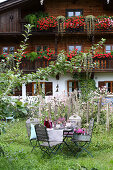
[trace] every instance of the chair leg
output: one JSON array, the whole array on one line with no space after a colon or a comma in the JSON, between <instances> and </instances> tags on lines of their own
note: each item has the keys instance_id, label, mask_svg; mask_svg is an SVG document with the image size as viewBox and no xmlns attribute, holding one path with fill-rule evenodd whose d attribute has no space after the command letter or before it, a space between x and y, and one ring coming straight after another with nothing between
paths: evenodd
<instances>
[{"instance_id":1,"label":"chair leg","mask_svg":"<svg viewBox=\"0 0 113 170\"><path fill-rule=\"evenodd\" d=\"M93 155L85 148L88 148L90 143L91 142L87 143L83 144L85 145L80 146L79 144L75 143L75 144L78 148L78 149L77 153L76 151L77 157L78 158L80 154L84 151L86 151L93 159ZM77 154L78 151L79 151L79 153ZM84 146L87 145L86 147ZM80 152L79 150L81 150Z\"/></svg>"},{"instance_id":2,"label":"chair leg","mask_svg":"<svg viewBox=\"0 0 113 170\"><path fill-rule=\"evenodd\" d=\"M78 158L80 154L84 151L86 151L93 159L93 155L85 148L81 148L81 151L77 154L77 158Z\"/></svg>"},{"instance_id":3,"label":"chair leg","mask_svg":"<svg viewBox=\"0 0 113 170\"><path fill-rule=\"evenodd\" d=\"M42 158L45 153L49 155L50 157L52 153L53 154L55 155L58 151L60 148L61 144L58 145L53 147L49 147L46 149L42 149L44 148L40 146L40 149L44 152L42 156Z\"/></svg>"},{"instance_id":4,"label":"chair leg","mask_svg":"<svg viewBox=\"0 0 113 170\"><path fill-rule=\"evenodd\" d=\"M35 144L34 146L31 139L30 142L30 143L33 148L32 147L31 153L34 149L35 151L35 149L37 146L37 140L35 140ZM34 140L33 139L33 141L34 141Z\"/></svg>"}]
</instances>

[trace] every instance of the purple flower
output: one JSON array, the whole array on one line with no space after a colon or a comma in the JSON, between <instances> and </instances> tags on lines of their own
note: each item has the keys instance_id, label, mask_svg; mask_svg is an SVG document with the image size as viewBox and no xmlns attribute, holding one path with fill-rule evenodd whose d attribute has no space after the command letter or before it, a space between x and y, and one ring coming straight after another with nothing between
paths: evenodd
<instances>
[{"instance_id":1,"label":"purple flower","mask_svg":"<svg viewBox=\"0 0 113 170\"><path fill-rule=\"evenodd\" d=\"M84 128L82 129L74 129L74 132L78 134L85 134L86 132Z\"/></svg>"}]
</instances>

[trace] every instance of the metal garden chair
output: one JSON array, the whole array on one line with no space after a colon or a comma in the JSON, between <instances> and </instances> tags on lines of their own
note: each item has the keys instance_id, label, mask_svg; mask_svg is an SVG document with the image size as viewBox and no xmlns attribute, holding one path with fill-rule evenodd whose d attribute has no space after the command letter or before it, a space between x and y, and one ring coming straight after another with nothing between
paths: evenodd
<instances>
[{"instance_id":1,"label":"metal garden chair","mask_svg":"<svg viewBox=\"0 0 113 170\"><path fill-rule=\"evenodd\" d=\"M77 150L75 154L76 155L77 153L77 158L78 158L80 154L84 151L86 151L92 158L93 156L92 155L87 149L89 146L91 142L92 135L94 123L94 119L92 117L91 121L90 119L89 128L86 135L79 135L75 133L73 135L72 142L74 142L75 146L76 144Z\"/></svg>"},{"instance_id":2,"label":"metal garden chair","mask_svg":"<svg viewBox=\"0 0 113 170\"><path fill-rule=\"evenodd\" d=\"M45 153L48 154L50 156L52 154L56 154L58 150L59 150L61 145L63 142L64 141L49 141L49 138L46 127L44 125L40 124L36 124L35 126L36 136L37 136L38 148L39 146L42 152L43 150L43 156Z\"/></svg>"}]
</instances>

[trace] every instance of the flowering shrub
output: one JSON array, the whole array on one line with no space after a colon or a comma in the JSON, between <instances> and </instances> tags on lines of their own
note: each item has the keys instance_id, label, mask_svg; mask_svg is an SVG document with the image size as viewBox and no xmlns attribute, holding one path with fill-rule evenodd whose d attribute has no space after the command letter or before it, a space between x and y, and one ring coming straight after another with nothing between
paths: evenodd
<instances>
[{"instance_id":1,"label":"flowering shrub","mask_svg":"<svg viewBox=\"0 0 113 170\"><path fill-rule=\"evenodd\" d=\"M6 59L8 54L1 54L0 57L0 59Z\"/></svg>"},{"instance_id":2,"label":"flowering shrub","mask_svg":"<svg viewBox=\"0 0 113 170\"><path fill-rule=\"evenodd\" d=\"M2 54L0 55L0 59L11 60L13 56L10 54L9 54L5 53L7 54ZM21 60L19 57L18 53L16 56L15 54L13 60L16 61L20 62Z\"/></svg>"},{"instance_id":3,"label":"flowering shrub","mask_svg":"<svg viewBox=\"0 0 113 170\"><path fill-rule=\"evenodd\" d=\"M71 17L66 20L64 24L65 28L79 28L84 26L85 24L84 20L85 22L85 20L83 16L74 16L76 17Z\"/></svg>"},{"instance_id":4,"label":"flowering shrub","mask_svg":"<svg viewBox=\"0 0 113 170\"><path fill-rule=\"evenodd\" d=\"M108 30L106 31L113 29L113 17L109 16L111 17L106 17L102 16L104 17L97 17L96 23L97 22L95 26L96 28L102 30L103 31Z\"/></svg>"},{"instance_id":5,"label":"flowering shrub","mask_svg":"<svg viewBox=\"0 0 113 170\"><path fill-rule=\"evenodd\" d=\"M47 17L41 18L37 21L37 28L40 30L48 30L50 28L55 28L57 26L57 22L56 17L52 16Z\"/></svg>"},{"instance_id":6,"label":"flowering shrub","mask_svg":"<svg viewBox=\"0 0 113 170\"><path fill-rule=\"evenodd\" d=\"M112 58L112 57L111 53L107 53L101 54L96 53L93 57L94 58L104 58L102 59L107 58Z\"/></svg>"}]
</instances>

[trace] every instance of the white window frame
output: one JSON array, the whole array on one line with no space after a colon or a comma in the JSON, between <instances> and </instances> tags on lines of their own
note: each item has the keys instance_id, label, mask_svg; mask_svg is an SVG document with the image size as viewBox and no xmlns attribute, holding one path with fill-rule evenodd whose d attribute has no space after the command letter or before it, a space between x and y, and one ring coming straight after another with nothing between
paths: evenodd
<instances>
[{"instance_id":1,"label":"white window frame","mask_svg":"<svg viewBox=\"0 0 113 170\"><path fill-rule=\"evenodd\" d=\"M113 51L113 44L106 44L105 47L105 52L107 53L111 53L109 52ZM109 50L106 50L106 46L107 48L109 45Z\"/></svg>"},{"instance_id":2,"label":"white window frame","mask_svg":"<svg viewBox=\"0 0 113 170\"><path fill-rule=\"evenodd\" d=\"M82 45L72 45L68 45L68 52L70 52L78 48L76 47L79 46L81 47L81 50L77 50L79 53L82 49ZM69 47L71 46L75 47L71 50L69 50Z\"/></svg>"}]
</instances>

